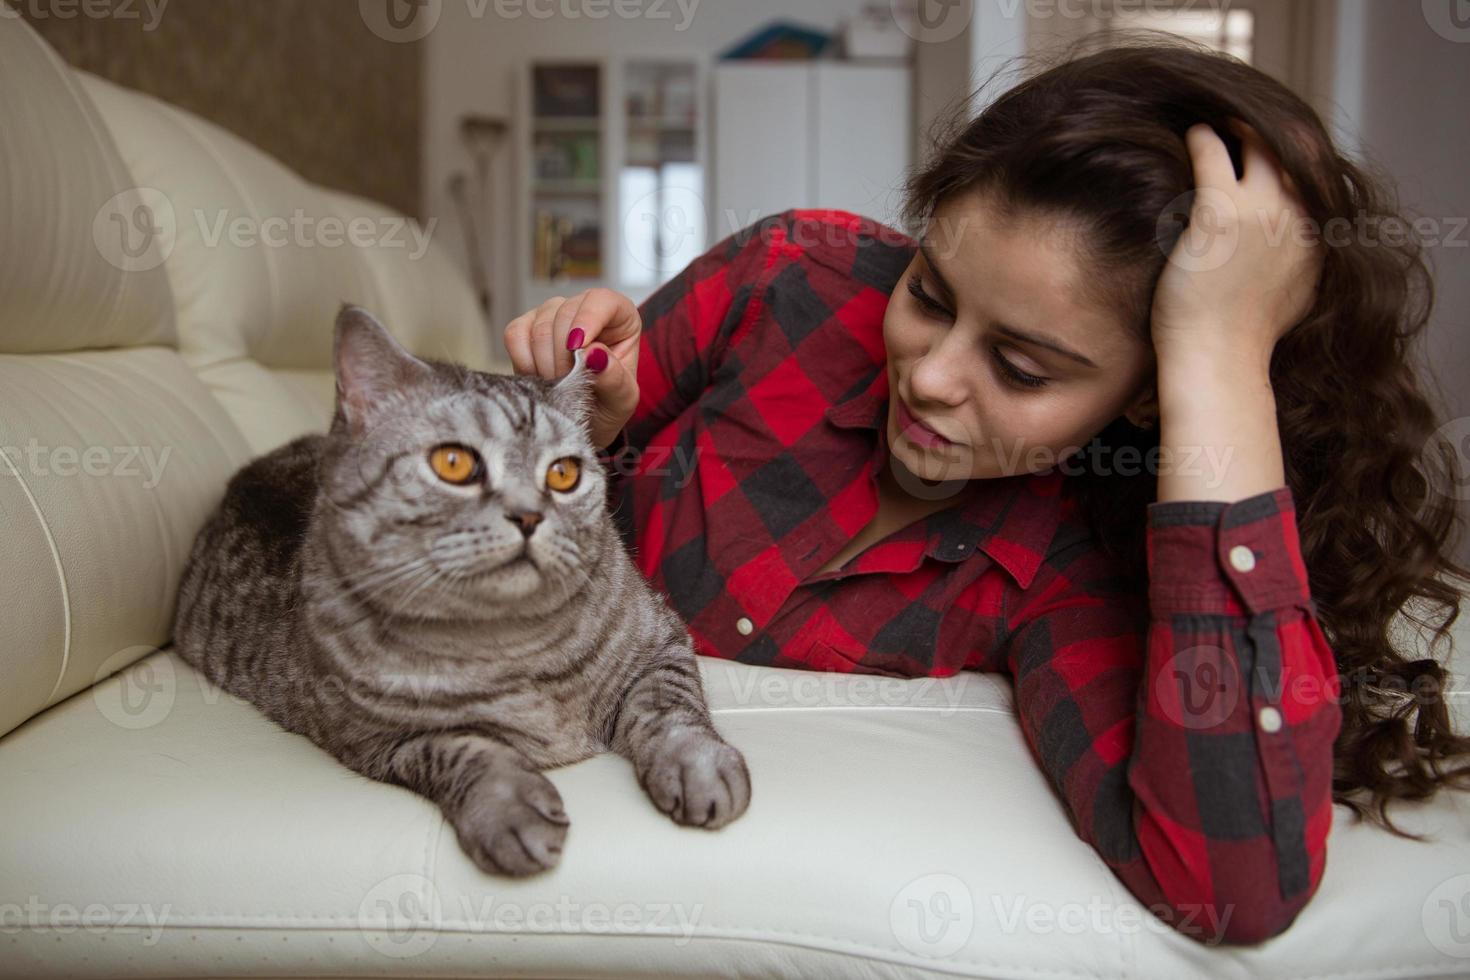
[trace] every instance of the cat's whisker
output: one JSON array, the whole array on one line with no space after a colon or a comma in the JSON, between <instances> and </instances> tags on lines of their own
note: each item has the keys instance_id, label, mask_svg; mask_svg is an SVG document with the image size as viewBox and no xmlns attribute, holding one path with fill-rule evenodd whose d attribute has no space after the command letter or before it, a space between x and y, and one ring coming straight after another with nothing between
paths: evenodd
<instances>
[{"instance_id":1,"label":"cat's whisker","mask_svg":"<svg viewBox=\"0 0 1470 980\"><path fill-rule=\"evenodd\" d=\"M389 593L411 582L428 567L427 562L415 562L412 566L398 571L396 574L376 577L369 585L352 587L349 592L366 603L372 603Z\"/></svg>"}]
</instances>

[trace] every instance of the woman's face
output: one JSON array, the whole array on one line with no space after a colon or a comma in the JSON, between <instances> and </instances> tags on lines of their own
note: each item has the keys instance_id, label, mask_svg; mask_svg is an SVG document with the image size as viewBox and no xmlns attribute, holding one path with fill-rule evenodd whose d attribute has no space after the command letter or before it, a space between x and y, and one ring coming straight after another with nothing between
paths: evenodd
<instances>
[{"instance_id":1,"label":"woman's face","mask_svg":"<svg viewBox=\"0 0 1470 980\"><path fill-rule=\"evenodd\" d=\"M1116 315L1089 302L1070 231L1053 220L1022 216L1008 222L992 211L979 193L951 196L936 208L920 248L890 296L884 320L890 391L887 433L893 459L925 481L969 480L1044 471L1085 445L1102 428L1123 413L1135 422L1155 417L1153 348L1128 331ZM925 437L924 422L947 441Z\"/></svg>"}]
</instances>

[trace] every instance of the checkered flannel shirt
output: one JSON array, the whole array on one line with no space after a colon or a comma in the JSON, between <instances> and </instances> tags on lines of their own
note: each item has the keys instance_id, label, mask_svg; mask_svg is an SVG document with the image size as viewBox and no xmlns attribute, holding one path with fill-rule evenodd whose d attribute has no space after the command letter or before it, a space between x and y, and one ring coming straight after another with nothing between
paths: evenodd
<instances>
[{"instance_id":1,"label":"checkered flannel shirt","mask_svg":"<svg viewBox=\"0 0 1470 980\"><path fill-rule=\"evenodd\" d=\"M795 209L763 218L713 246L643 302L637 413L601 458L612 474L610 501L637 565L687 621L700 654L777 667L912 676L946 676L967 669L1005 673L1013 682L1016 713L1034 756L1078 832L1148 909L1201 942L1253 942L1285 930L1315 891L1325 866L1334 740L1341 724L1335 659L1315 616L1288 486L1237 501L1158 501L1147 506L1148 588L1126 588L1060 490L1064 469L985 480L982 494L895 531L834 572L816 574L876 513L878 467L885 465L887 380L882 324L886 303L918 243L884 225L845 211Z\"/></svg>"}]
</instances>

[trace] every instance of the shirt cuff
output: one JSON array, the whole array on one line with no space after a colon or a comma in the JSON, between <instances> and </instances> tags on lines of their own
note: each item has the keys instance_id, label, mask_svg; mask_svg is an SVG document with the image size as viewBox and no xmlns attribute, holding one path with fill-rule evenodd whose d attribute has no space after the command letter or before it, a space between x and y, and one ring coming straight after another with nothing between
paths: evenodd
<instances>
[{"instance_id":1,"label":"shirt cuff","mask_svg":"<svg viewBox=\"0 0 1470 980\"><path fill-rule=\"evenodd\" d=\"M1237 501L1174 501L1150 503L1147 508L1147 554L1151 611L1155 616L1172 613L1238 614L1243 607L1252 614L1293 605L1311 606L1309 582L1301 552L1292 493L1287 485Z\"/></svg>"}]
</instances>

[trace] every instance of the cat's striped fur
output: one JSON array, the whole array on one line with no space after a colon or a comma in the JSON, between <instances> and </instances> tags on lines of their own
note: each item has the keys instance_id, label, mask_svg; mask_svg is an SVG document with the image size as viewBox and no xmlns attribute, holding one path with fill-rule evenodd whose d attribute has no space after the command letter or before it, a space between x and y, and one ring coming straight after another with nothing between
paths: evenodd
<instances>
[{"instance_id":1,"label":"cat's striped fur","mask_svg":"<svg viewBox=\"0 0 1470 980\"><path fill-rule=\"evenodd\" d=\"M523 876L557 864L569 824L556 788L541 772L611 749L627 757L653 803L679 823L717 828L742 815L751 796L744 758L714 730L686 626L634 566L606 509L606 478L586 432L592 385L579 351L573 371L558 380L488 374L444 362L413 358L365 311L345 305L336 324L337 410L329 433L301 437L245 465L229 482L223 501L199 534L182 577L173 636L180 655L217 684L368 777L410 788L439 804L469 855L488 872ZM484 478L465 487L444 482L427 463L429 449L444 442L474 447L482 456ZM553 491L542 482L548 464L566 456L581 458L580 480L569 492Z\"/></svg>"}]
</instances>

